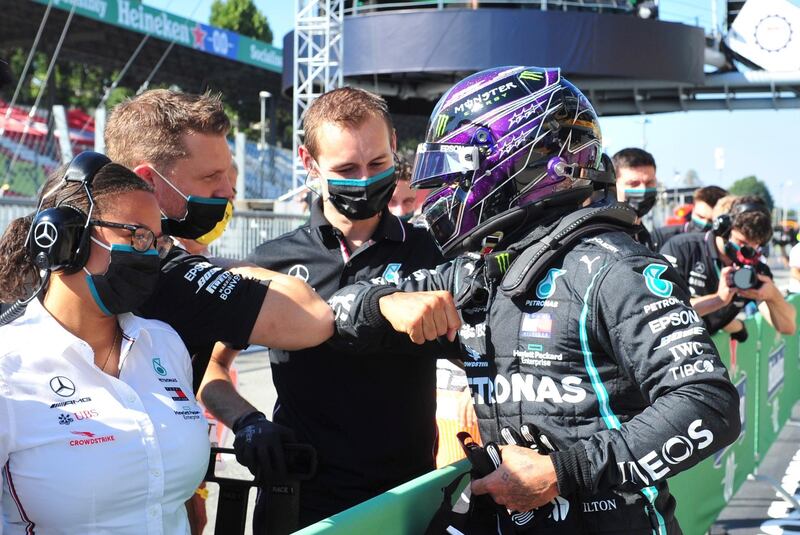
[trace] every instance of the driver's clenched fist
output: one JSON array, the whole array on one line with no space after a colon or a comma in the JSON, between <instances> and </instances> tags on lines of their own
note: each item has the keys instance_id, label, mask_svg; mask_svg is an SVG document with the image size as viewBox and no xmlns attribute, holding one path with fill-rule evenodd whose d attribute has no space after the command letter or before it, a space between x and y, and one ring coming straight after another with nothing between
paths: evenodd
<instances>
[{"instance_id":1,"label":"driver's clenched fist","mask_svg":"<svg viewBox=\"0 0 800 535\"><path fill-rule=\"evenodd\" d=\"M452 295L446 291L430 291L428 292L397 292L380 298L379 305L381 313L396 331L408 334L412 342L419 344L434 340L440 336L447 336L448 341L453 341L461 325L461 321L455 307Z\"/></svg>"}]
</instances>

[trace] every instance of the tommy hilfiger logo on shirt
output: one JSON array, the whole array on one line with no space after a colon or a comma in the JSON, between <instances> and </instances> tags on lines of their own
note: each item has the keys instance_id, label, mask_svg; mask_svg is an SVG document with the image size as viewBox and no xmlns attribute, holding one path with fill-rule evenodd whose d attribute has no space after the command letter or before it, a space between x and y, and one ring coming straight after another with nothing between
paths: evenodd
<instances>
[{"instance_id":1,"label":"tommy hilfiger logo on shirt","mask_svg":"<svg viewBox=\"0 0 800 535\"><path fill-rule=\"evenodd\" d=\"M172 393L171 399L175 401L188 401L188 397L185 394L180 387L164 387L166 391Z\"/></svg>"}]
</instances>

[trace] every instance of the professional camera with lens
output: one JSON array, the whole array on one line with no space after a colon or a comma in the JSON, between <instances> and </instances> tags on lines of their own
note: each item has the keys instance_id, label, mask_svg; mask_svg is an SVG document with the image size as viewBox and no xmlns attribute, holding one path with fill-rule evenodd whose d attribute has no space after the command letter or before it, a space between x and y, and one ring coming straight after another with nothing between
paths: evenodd
<instances>
[{"instance_id":1,"label":"professional camera with lens","mask_svg":"<svg viewBox=\"0 0 800 535\"><path fill-rule=\"evenodd\" d=\"M735 265L732 277L733 286L741 290L759 289L763 283L763 282L758 279L757 275L760 271L757 266L747 265Z\"/></svg>"}]
</instances>

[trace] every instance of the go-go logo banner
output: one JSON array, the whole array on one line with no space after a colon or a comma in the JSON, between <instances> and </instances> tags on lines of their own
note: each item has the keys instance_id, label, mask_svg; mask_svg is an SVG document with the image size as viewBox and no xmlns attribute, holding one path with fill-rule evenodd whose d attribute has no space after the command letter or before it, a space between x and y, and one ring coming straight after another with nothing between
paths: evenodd
<instances>
[{"instance_id":1,"label":"go-go logo banner","mask_svg":"<svg viewBox=\"0 0 800 535\"><path fill-rule=\"evenodd\" d=\"M263 42L249 38L230 31L193 21L146 6L135 0L53 0L54 7L67 11L75 9L76 14L157 38L207 53L216 55L276 72L282 72L282 50ZM34 0L35 2L46 5L49 0Z\"/></svg>"}]
</instances>

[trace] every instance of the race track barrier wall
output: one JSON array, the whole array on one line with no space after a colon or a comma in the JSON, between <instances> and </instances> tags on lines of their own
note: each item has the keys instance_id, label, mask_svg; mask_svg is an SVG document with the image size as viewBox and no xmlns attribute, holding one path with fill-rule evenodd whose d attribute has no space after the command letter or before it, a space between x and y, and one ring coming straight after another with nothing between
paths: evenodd
<instances>
[{"instance_id":1,"label":"race track barrier wall","mask_svg":"<svg viewBox=\"0 0 800 535\"><path fill-rule=\"evenodd\" d=\"M740 394L742 433L732 445L708 458L693 468L670 479L668 484L678 503L676 513L685 535L701 535L706 533L726 504L750 474L754 472L790 415L792 407L800 398L800 335L788 337L778 334L759 314L745 321L750 336L745 343L737 343L722 332L713 337L723 361L728 367L731 379ZM441 489L469 467L467 461L461 461L420 477L348 510L300 530L297 535L333 535L358 533L388 535L420 535L443 500ZM796 309L800 309L800 294L789 299Z\"/></svg>"}]
</instances>

